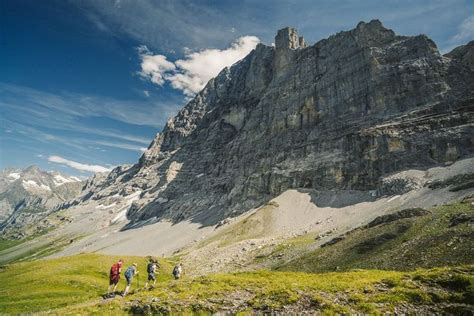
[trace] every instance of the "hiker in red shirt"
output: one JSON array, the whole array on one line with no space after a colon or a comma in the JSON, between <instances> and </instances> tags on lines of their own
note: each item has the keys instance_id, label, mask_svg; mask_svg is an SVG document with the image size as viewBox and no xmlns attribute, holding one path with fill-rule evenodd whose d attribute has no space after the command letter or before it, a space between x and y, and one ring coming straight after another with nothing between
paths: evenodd
<instances>
[{"instance_id":1,"label":"hiker in red shirt","mask_svg":"<svg viewBox=\"0 0 474 316\"><path fill-rule=\"evenodd\" d=\"M110 270L109 280L110 279L108 290L108 294L106 295L110 295L112 286L113 288L112 294L113 293L115 293L118 282L119 282L120 276L121 271L123 263L122 259L120 259L117 263L113 264Z\"/></svg>"}]
</instances>

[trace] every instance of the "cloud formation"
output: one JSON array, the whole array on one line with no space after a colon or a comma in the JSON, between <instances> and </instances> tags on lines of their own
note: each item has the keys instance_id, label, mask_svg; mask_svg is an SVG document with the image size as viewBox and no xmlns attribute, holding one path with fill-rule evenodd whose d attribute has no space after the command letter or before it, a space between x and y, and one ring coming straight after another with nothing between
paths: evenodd
<instances>
[{"instance_id":1,"label":"cloud formation","mask_svg":"<svg viewBox=\"0 0 474 316\"><path fill-rule=\"evenodd\" d=\"M99 165L107 167L106 163L118 164L135 162L150 143L161 125L177 111L178 105L172 106L150 97L145 102L141 99L135 102L82 94L74 94L63 92L53 93L41 91L23 86L0 83L0 137L1 151L5 151L0 160L0 165L4 167L16 164L15 159L11 158L20 150L30 157L27 164L38 163L46 163L48 156L44 153L53 153L58 156L71 158L84 164ZM44 155L44 161L37 162L39 153ZM173 102L184 99L180 96L169 100ZM70 172L78 172L71 169Z\"/></svg>"},{"instance_id":2,"label":"cloud formation","mask_svg":"<svg viewBox=\"0 0 474 316\"><path fill-rule=\"evenodd\" d=\"M199 92L211 78L215 77L223 68L230 66L247 55L260 42L259 38L252 36L244 36L239 38L228 48L223 50L217 49L207 49L196 52L187 52L184 58L178 60L173 63L167 60L167 57L163 55L153 55L151 51L145 46L138 47L140 57L142 61L141 66L140 76L149 80L157 85L162 86L167 80L174 89L181 90L187 97L192 96Z\"/></svg>"},{"instance_id":3,"label":"cloud formation","mask_svg":"<svg viewBox=\"0 0 474 316\"><path fill-rule=\"evenodd\" d=\"M459 27L459 31L458 32L452 39L454 41L459 41L466 40L474 38L474 15L472 15L463 20L463 21Z\"/></svg>"},{"instance_id":4,"label":"cloud formation","mask_svg":"<svg viewBox=\"0 0 474 316\"><path fill-rule=\"evenodd\" d=\"M146 101L126 100L118 100L113 98L91 95L64 92L55 94L34 89L27 87L0 83L0 94L4 97L0 101L2 106L16 108L22 112L26 111L35 112L35 117L41 118L49 122L58 118L66 117L71 118L102 117L108 118L128 124L158 128L162 127L168 118L176 113L180 106L179 104L181 100L177 98L170 100L161 100L154 98Z\"/></svg>"},{"instance_id":5,"label":"cloud formation","mask_svg":"<svg viewBox=\"0 0 474 316\"><path fill-rule=\"evenodd\" d=\"M141 72L138 73L143 77L148 79L152 82L158 85L163 85L165 81L164 76L165 73L176 69L176 66L171 62L167 61L166 56L162 55L152 55L146 46L142 45L138 49L141 59Z\"/></svg>"},{"instance_id":6,"label":"cloud formation","mask_svg":"<svg viewBox=\"0 0 474 316\"><path fill-rule=\"evenodd\" d=\"M231 27L236 26L229 20L229 15L222 11L223 8L233 14L240 5L232 5L232 9L225 9L226 5L217 8L210 4L202 1L198 3L186 0L164 0L160 1L148 0L137 1L131 0L123 0L119 1L111 0L98 1L92 0L70 2L79 8L91 22L102 32L110 34L115 37L119 37L125 34L140 43L145 43L151 48L169 52L178 50L185 46L189 46L194 50L217 46L228 41L231 31ZM254 22L247 20L244 25L251 25L246 29L256 29L257 27Z\"/></svg>"},{"instance_id":7,"label":"cloud formation","mask_svg":"<svg viewBox=\"0 0 474 316\"><path fill-rule=\"evenodd\" d=\"M108 168L98 165L93 165L85 164L70 160L64 158L59 156L49 156L47 161L51 162L65 165L74 169L78 170L82 172L91 172L95 173L100 172L107 172L111 170L112 169Z\"/></svg>"}]
</instances>

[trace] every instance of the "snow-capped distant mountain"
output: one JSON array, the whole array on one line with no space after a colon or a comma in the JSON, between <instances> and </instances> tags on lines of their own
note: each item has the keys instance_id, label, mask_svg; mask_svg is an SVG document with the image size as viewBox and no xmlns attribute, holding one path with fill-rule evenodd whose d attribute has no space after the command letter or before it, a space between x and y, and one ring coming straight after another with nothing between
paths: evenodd
<instances>
[{"instance_id":1,"label":"snow-capped distant mountain","mask_svg":"<svg viewBox=\"0 0 474 316\"><path fill-rule=\"evenodd\" d=\"M56 186L58 186L62 185L66 183L76 182L80 182L82 180L78 178L73 176L66 177L63 175L57 172L53 172L51 173L53 176L53 181Z\"/></svg>"},{"instance_id":2,"label":"snow-capped distant mountain","mask_svg":"<svg viewBox=\"0 0 474 316\"><path fill-rule=\"evenodd\" d=\"M32 223L49 214L55 206L65 201L76 197L81 191L84 184L79 178L62 174L58 172L51 172L43 171L34 165L24 169L4 169L0 174L0 234L20 238L22 237L22 233L21 228Z\"/></svg>"}]
</instances>

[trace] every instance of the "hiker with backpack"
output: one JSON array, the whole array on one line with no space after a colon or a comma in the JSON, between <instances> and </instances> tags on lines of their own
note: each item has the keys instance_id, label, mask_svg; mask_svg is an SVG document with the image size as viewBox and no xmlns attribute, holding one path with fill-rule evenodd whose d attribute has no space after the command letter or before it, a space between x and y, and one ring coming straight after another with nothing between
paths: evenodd
<instances>
[{"instance_id":1,"label":"hiker with backpack","mask_svg":"<svg viewBox=\"0 0 474 316\"><path fill-rule=\"evenodd\" d=\"M109 279L109 284L108 291L107 295L110 296L111 292L112 287L113 289L112 293L115 293L118 283L120 279L120 275L123 263L122 259L120 259L117 263L113 264L110 270Z\"/></svg>"},{"instance_id":2,"label":"hiker with backpack","mask_svg":"<svg viewBox=\"0 0 474 316\"><path fill-rule=\"evenodd\" d=\"M134 263L132 265L128 267L124 274L125 277L127 282L127 285L122 295L124 298L128 292L134 276L138 274L139 272L137 269L137 265L138 264Z\"/></svg>"},{"instance_id":3,"label":"hiker with backpack","mask_svg":"<svg viewBox=\"0 0 474 316\"><path fill-rule=\"evenodd\" d=\"M147 288L148 284L148 282L153 281L153 287L155 286L156 282L156 276L157 270L159 267L157 260L150 257L149 262L147 266L147 270L148 276L147 282L145 284L145 288Z\"/></svg>"},{"instance_id":4,"label":"hiker with backpack","mask_svg":"<svg viewBox=\"0 0 474 316\"><path fill-rule=\"evenodd\" d=\"M183 272L183 266L180 262L179 264L177 264L174 268L172 272L173 275L176 280L180 278Z\"/></svg>"}]
</instances>

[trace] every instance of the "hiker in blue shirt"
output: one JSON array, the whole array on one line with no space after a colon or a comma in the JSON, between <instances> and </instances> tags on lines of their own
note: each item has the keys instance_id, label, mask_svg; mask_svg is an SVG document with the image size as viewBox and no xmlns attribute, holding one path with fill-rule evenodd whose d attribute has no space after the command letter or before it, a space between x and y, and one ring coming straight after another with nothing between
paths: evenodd
<instances>
[{"instance_id":1,"label":"hiker in blue shirt","mask_svg":"<svg viewBox=\"0 0 474 316\"><path fill-rule=\"evenodd\" d=\"M124 274L125 277L127 282L127 285L122 295L123 296L125 296L128 292L134 276L138 274L140 272L138 271L137 270L137 264L135 263L133 263L133 265L128 267Z\"/></svg>"}]
</instances>

